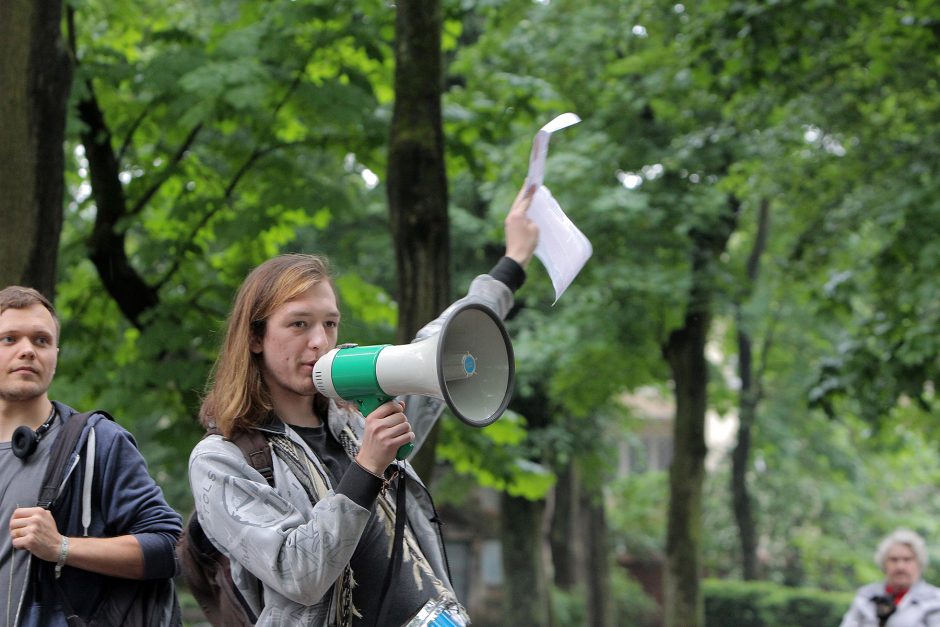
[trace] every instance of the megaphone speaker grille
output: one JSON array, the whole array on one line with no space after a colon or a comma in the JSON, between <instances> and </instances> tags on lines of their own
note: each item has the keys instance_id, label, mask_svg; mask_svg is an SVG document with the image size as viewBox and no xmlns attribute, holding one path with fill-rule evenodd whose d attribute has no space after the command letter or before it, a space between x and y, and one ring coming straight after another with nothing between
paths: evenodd
<instances>
[{"instance_id":1,"label":"megaphone speaker grille","mask_svg":"<svg viewBox=\"0 0 940 627\"><path fill-rule=\"evenodd\" d=\"M499 418L507 407L511 397L514 380L514 358L511 341L499 317L490 309L483 304L469 303L451 314L441 332L441 338L438 344L438 373L440 389L447 404L458 418L471 426L480 427L490 424Z\"/></svg>"}]
</instances>

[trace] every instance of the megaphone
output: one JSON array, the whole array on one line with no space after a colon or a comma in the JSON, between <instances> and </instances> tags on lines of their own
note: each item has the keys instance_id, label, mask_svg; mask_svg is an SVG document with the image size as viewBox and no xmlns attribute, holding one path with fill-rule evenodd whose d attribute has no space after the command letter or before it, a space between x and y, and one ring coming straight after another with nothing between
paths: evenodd
<instances>
[{"instance_id":1,"label":"megaphone","mask_svg":"<svg viewBox=\"0 0 940 627\"><path fill-rule=\"evenodd\" d=\"M443 399L459 420L475 427L483 427L497 420L505 410L511 397L514 378L514 359L511 341L500 318L490 308L478 303L468 303L457 308L445 321L439 333L423 340L405 345L346 346L334 349L317 359L312 376L316 389L324 396L356 402L362 414L366 415L385 402L399 395L417 394ZM405 459L414 447L413 442L399 448L396 459Z\"/></svg>"}]
</instances>

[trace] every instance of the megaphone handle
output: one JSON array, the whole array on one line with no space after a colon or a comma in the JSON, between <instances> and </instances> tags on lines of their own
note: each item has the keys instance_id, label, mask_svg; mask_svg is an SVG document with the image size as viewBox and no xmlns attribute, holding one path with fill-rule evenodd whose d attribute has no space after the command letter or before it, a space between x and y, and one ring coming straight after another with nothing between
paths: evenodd
<instances>
[{"instance_id":1,"label":"megaphone handle","mask_svg":"<svg viewBox=\"0 0 940 627\"><path fill-rule=\"evenodd\" d=\"M396 460L404 460L408 458L408 457L414 449L414 442L409 442L399 448L396 454Z\"/></svg>"},{"instance_id":2,"label":"megaphone handle","mask_svg":"<svg viewBox=\"0 0 940 627\"><path fill-rule=\"evenodd\" d=\"M386 396L373 396L360 399L355 399L363 416L366 416L383 404L391 400L394 397ZM406 460L414 448L414 442L409 442L398 449L396 456L396 460Z\"/></svg>"}]
</instances>

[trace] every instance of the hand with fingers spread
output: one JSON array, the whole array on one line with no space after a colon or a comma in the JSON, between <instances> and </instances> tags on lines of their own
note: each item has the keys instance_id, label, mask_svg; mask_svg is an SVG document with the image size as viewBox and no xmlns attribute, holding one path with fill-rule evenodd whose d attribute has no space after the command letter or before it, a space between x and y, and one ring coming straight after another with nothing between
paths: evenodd
<instances>
[{"instance_id":1,"label":"hand with fingers spread","mask_svg":"<svg viewBox=\"0 0 940 627\"><path fill-rule=\"evenodd\" d=\"M537 188L526 181L516 197L509 212L504 221L506 240L506 256L514 260L525 270L538 244L539 228L527 215L527 211Z\"/></svg>"},{"instance_id":2,"label":"hand with fingers spread","mask_svg":"<svg viewBox=\"0 0 940 627\"><path fill-rule=\"evenodd\" d=\"M394 400L383 404L369 414L365 420L365 428L362 439L362 445L356 459L357 463L374 475L381 476L396 457L397 452L400 447L413 441L415 436L404 413L404 403Z\"/></svg>"}]
</instances>

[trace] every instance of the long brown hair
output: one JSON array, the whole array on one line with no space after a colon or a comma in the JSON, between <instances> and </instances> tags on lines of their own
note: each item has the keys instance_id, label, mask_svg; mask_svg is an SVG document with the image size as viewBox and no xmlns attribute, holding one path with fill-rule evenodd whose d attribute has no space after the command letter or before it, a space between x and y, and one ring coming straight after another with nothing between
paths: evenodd
<instances>
[{"instance_id":1,"label":"long brown hair","mask_svg":"<svg viewBox=\"0 0 940 627\"><path fill-rule=\"evenodd\" d=\"M227 323L225 336L212 372L200 411L200 419L206 427L213 422L225 438L237 430L256 425L264 419L273 407L269 391L263 380L260 364L261 356L250 352L250 339L264 337L267 321L274 311L285 303L295 299L311 287L326 280L336 293L327 258L315 255L299 254L286 254L271 259L258 266L246 277L237 294Z\"/></svg>"}]
</instances>

